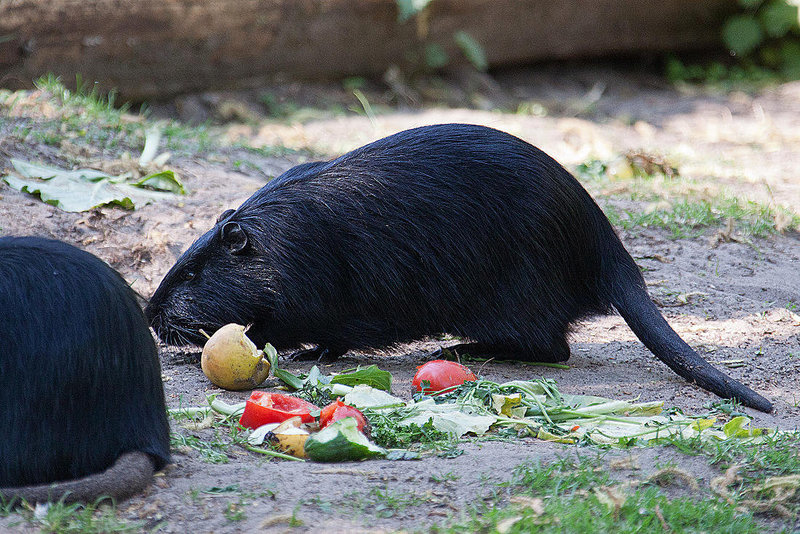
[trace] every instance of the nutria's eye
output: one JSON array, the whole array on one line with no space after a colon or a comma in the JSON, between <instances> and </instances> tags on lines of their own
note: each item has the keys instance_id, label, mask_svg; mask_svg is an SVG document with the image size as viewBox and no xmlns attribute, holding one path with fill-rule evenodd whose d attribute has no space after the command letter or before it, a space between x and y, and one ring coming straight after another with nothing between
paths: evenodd
<instances>
[{"instance_id":1,"label":"nutria's eye","mask_svg":"<svg viewBox=\"0 0 800 534\"><path fill-rule=\"evenodd\" d=\"M190 281L194 279L196 275L196 272L187 270L183 272L182 277L184 281Z\"/></svg>"}]
</instances>

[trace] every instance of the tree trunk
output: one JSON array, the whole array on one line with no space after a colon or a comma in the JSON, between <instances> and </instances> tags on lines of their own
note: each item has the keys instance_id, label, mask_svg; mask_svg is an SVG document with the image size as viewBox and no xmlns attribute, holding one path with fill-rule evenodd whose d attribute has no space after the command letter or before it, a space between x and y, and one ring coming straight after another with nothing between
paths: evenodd
<instances>
[{"instance_id":1,"label":"tree trunk","mask_svg":"<svg viewBox=\"0 0 800 534\"><path fill-rule=\"evenodd\" d=\"M521 64L537 60L590 57L624 53L695 49L718 45L720 24L736 5L728 0L664 0L658 3L627 0L433 0L424 13L400 24L394 0L0 0L0 84L13 87L30 85L32 80L51 71L69 83L79 74L87 81L97 81L102 89L116 88L125 99L159 98L183 92L256 83L280 73L302 79L381 74L391 64L410 66L426 44L437 43L447 52L451 62L464 61L452 35L463 29L483 47L490 66Z\"/></svg>"}]
</instances>

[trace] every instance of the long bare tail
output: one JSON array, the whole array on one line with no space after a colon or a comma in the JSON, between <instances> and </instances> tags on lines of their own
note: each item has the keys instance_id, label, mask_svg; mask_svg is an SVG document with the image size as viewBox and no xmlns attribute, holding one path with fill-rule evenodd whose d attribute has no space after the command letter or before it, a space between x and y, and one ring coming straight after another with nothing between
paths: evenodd
<instances>
[{"instance_id":1,"label":"long bare tail","mask_svg":"<svg viewBox=\"0 0 800 534\"><path fill-rule=\"evenodd\" d=\"M610 286L610 300L639 339L662 361L678 374L705 389L722 397L736 399L743 404L764 412L771 412L773 408L771 402L751 389L716 369L699 355L671 328L647 293L643 280L631 258L622 270L613 274L617 281Z\"/></svg>"},{"instance_id":2,"label":"long bare tail","mask_svg":"<svg viewBox=\"0 0 800 534\"><path fill-rule=\"evenodd\" d=\"M7 501L25 501L29 503L57 501L63 498L64 502L92 502L101 497L108 497L118 501L140 492L151 483L154 471L154 465L148 454L138 451L123 453L107 470L78 479L45 484L15 487L0 487L0 497Z\"/></svg>"}]
</instances>

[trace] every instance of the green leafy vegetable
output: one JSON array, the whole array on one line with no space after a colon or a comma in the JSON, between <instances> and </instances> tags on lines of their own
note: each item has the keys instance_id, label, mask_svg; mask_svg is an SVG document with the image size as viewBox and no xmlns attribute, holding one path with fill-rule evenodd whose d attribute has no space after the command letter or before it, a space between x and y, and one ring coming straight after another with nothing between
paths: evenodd
<instances>
[{"instance_id":1,"label":"green leafy vegetable","mask_svg":"<svg viewBox=\"0 0 800 534\"><path fill-rule=\"evenodd\" d=\"M288 386L293 390L298 390L303 388L305 381L301 378L278 366L278 354L276 349L269 342L264 347L263 351L266 357L269 362L272 375L284 382ZM314 365L312 372L316 369L319 375L319 371Z\"/></svg>"},{"instance_id":2,"label":"green leafy vegetable","mask_svg":"<svg viewBox=\"0 0 800 534\"><path fill-rule=\"evenodd\" d=\"M402 416L396 412L388 412L384 411L374 412L367 411L365 412L371 424L371 435L373 440L380 445L387 448L431 447L442 448L448 448L455 443L454 438L446 433L435 429L431 420L422 425L411 424L404 426L399 425L399 421Z\"/></svg>"},{"instance_id":3,"label":"green leafy vegetable","mask_svg":"<svg viewBox=\"0 0 800 534\"><path fill-rule=\"evenodd\" d=\"M390 409L405 406L405 403L400 398L393 396L385 391L361 384L354 387L344 394L344 402L360 409Z\"/></svg>"},{"instance_id":4,"label":"green leafy vegetable","mask_svg":"<svg viewBox=\"0 0 800 534\"><path fill-rule=\"evenodd\" d=\"M430 420L434 428L442 432L458 437L470 433L480 436L486 433L492 424L497 423L497 417L489 414L483 414L465 410L465 406L456 404L437 404L432 398L415 404L413 414L399 421L400 425L406 426L411 424L422 425Z\"/></svg>"},{"instance_id":5,"label":"green leafy vegetable","mask_svg":"<svg viewBox=\"0 0 800 534\"><path fill-rule=\"evenodd\" d=\"M353 386L362 384L386 391L391 391L392 375L387 371L381 370L375 365L371 365L363 368L359 367L353 372L337 374L332 377L330 381L331 384L341 384Z\"/></svg>"},{"instance_id":6,"label":"green leafy vegetable","mask_svg":"<svg viewBox=\"0 0 800 534\"><path fill-rule=\"evenodd\" d=\"M186 194L184 186L177 178L175 174L172 170L165 170L151 174L136 182L132 185L139 187L148 187L158 191L170 192L176 194Z\"/></svg>"},{"instance_id":7,"label":"green leafy vegetable","mask_svg":"<svg viewBox=\"0 0 800 534\"><path fill-rule=\"evenodd\" d=\"M441 411L458 410L473 415L491 416L496 418L493 428L510 427L541 439L569 443L575 442L621 446L656 444L671 436L706 439L756 439L776 431L764 429L744 430L739 426L732 426L726 431L713 419L700 419L679 414L663 414L663 402L638 403L593 396L560 394L552 380L541 379L532 381L514 381L500 384L484 380L467 382L454 391L436 398ZM428 408L423 401L407 406L407 410ZM743 425L746 419L734 424ZM418 422L412 416L409 421ZM443 422L439 429L446 428ZM524 406L524 416L520 415Z\"/></svg>"},{"instance_id":8,"label":"green leafy vegetable","mask_svg":"<svg viewBox=\"0 0 800 534\"><path fill-rule=\"evenodd\" d=\"M723 432L726 437L741 438L747 438L760 436L769 433L769 429L763 428L750 428L750 418L745 416L738 416L727 422L723 427Z\"/></svg>"},{"instance_id":9,"label":"green leafy vegetable","mask_svg":"<svg viewBox=\"0 0 800 534\"><path fill-rule=\"evenodd\" d=\"M126 209L133 209L138 206L173 197L171 194L145 189L138 185L127 182L128 175L114 176L92 169L81 169L70 171L31 163L16 159L10 159L16 172L2 177L10 186L20 191L37 195L45 202L69 212L80 212L104 205L118 205ZM164 181L163 177L152 184L146 184L151 187ZM172 175L173 183L179 183Z\"/></svg>"}]
</instances>

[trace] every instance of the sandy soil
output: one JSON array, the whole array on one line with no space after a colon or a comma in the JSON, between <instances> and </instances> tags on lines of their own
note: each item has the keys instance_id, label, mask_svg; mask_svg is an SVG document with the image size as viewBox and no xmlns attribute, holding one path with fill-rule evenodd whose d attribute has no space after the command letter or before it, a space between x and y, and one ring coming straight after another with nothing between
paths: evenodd
<instances>
[{"instance_id":1,"label":"sandy soil","mask_svg":"<svg viewBox=\"0 0 800 534\"><path fill-rule=\"evenodd\" d=\"M254 143L278 143L331 156L405 127L441 122L474 122L500 128L536 144L566 165L638 148L670 155L686 177L718 176L717 184L748 198L779 202L800 212L800 84L788 84L756 94L711 95L677 90L641 78L630 79L610 71L587 69L566 75L548 70L498 75L500 91L544 103L551 112L543 117L461 109L402 110L370 118L351 115L296 124L273 123L231 128L229 137L246 136ZM465 445L465 454L455 459L428 458L420 462L373 462L332 466L268 461L236 449L227 464L205 464L195 452L174 450L174 462L146 494L121 504L120 517L145 520L167 532L283 531L289 527L287 517L294 513L305 525L298 530L336 532L417 529L458 514L493 486L485 482L507 480L514 467L525 461L577 454L577 449L530 440L513 443L488 442ZM651 293L676 331L712 363L741 358L746 365L724 370L774 401L776 410L770 415L748 410L758 424L793 429L800 425L800 309L800 238L796 233L745 243L724 243L712 248L707 238L671 240L665 231L646 229L621 235L626 246L645 271ZM173 161L191 193L186 197L128 212L109 208L82 214L68 214L0 184L0 234L38 234L62 239L93 252L121 272L141 295L148 297L179 254L212 225L219 212L238 205L265 182L264 175L276 175L305 158L298 155L259 160L260 172L244 166L234 171L231 160L248 156L230 153L227 159L205 160L202 154ZM555 379L562 391L647 401L659 399L688 411L699 411L715 397L678 377L649 353L618 316L597 318L577 326L571 340L572 355L569 371L493 361L478 368L481 375L494 381L545 376ZM161 347L165 391L170 406L203 404L206 393L217 392L199 371L197 350ZM375 363L394 373L394 393L408 398L412 373L436 342L420 342L385 354L349 354L324 371ZM385 520L375 510L358 513L337 506L343 493L366 493L375 488L392 492L411 492L425 501ZM717 473L702 460L685 457L672 450L637 450L614 453L609 457L636 457L644 475L672 459L707 483ZM265 496L245 498L245 519L231 522L222 511L242 497L238 493L192 496L192 491L233 485ZM222 398L236 402L247 394L223 392ZM431 476L454 473L458 479L442 482ZM33 157L29 148L15 147L13 151ZM311 364L291 364L289 369L306 370ZM683 306L677 295L694 294ZM631 476L630 470L621 469L618 477ZM600 98L590 96L600 86Z\"/></svg>"}]
</instances>

